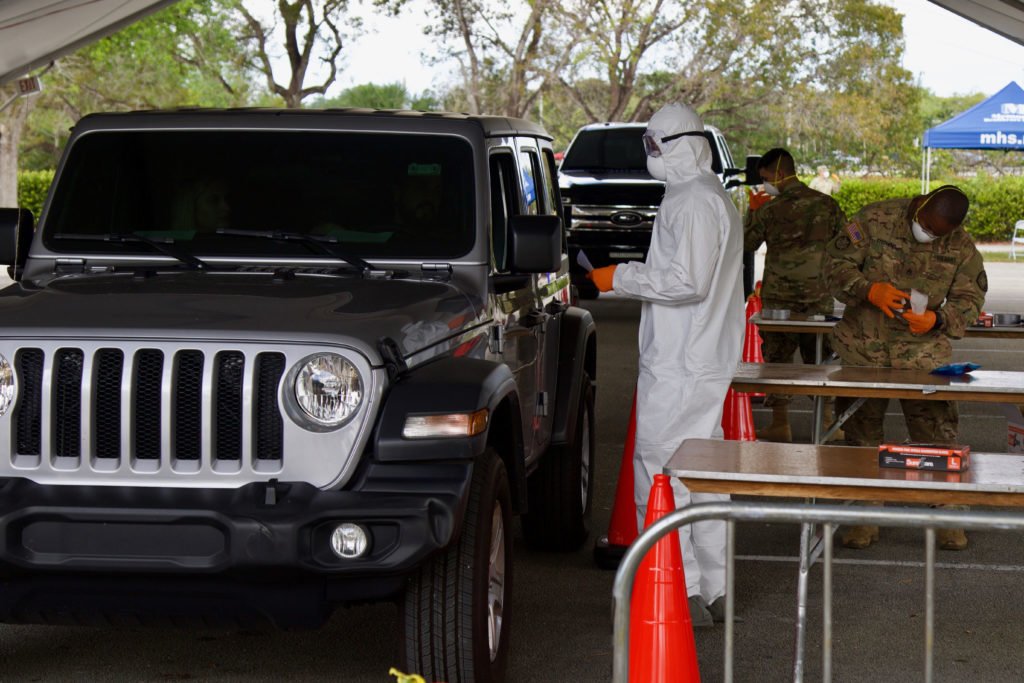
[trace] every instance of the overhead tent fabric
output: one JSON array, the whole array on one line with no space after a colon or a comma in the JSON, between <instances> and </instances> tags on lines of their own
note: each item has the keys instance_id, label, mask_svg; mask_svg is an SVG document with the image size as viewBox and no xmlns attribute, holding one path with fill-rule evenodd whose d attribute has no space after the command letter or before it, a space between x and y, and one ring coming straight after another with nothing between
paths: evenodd
<instances>
[{"instance_id":1,"label":"overhead tent fabric","mask_svg":"<svg viewBox=\"0 0 1024 683\"><path fill-rule=\"evenodd\" d=\"M1024 90L1015 82L1011 82L1001 90L982 102L925 132L923 137L922 188L927 193L930 183L931 150L935 148L952 149L1017 150L1024 150Z\"/></svg>"},{"instance_id":2,"label":"overhead tent fabric","mask_svg":"<svg viewBox=\"0 0 1024 683\"><path fill-rule=\"evenodd\" d=\"M958 15L1020 44L1024 44L1024 1L1018 0L931 0L932 3L940 6Z\"/></svg>"},{"instance_id":3,"label":"overhead tent fabric","mask_svg":"<svg viewBox=\"0 0 1024 683\"><path fill-rule=\"evenodd\" d=\"M33 69L43 66L58 57L110 34L177 0L0 0L0 85L23 76Z\"/></svg>"}]
</instances>

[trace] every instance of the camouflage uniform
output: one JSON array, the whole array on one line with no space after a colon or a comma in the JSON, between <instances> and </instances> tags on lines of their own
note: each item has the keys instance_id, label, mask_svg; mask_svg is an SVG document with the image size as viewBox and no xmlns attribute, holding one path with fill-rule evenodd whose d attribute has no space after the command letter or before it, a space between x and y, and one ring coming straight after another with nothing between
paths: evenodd
<instances>
[{"instance_id":1,"label":"camouflage uniform","mask_svg":"<svg viewBox=\"0 0 1024 683\"><path fill-rule=\"evenodd\" d=\"M761 295L764 309L784 309L805 314L832 314L833 298L826 285L823 275L826 245L845 225L845 216L836 201L796 180L782 188L779 195L763 206L747 213L744 226L745 250L756 251L764 241L767 246ZM791 362L798 347L803 362L813 364L815 360L815 334L761 332L763 357L768 362ZM767 395L765 406L789 404L790 395ZM827 358L830 352L826 343L824 351Z\"/></svg>"},{"instance_id":2,"label":"camouflage uniform","mask_svg":"<svg viewBox=\"0 0 1024 683\"><path fill-rule=\"evenodd\" d=\"M864 207L828 245L827 280L832 294L847 305L842 319L832 331L832 344L845 365L909 368L931 370L952 360L951 339L961 338L978 315L987 292L987 279L982 258L968 235L960 228L927 244L917 242L912 235L908 213L911 199L881 201ZM890 318L868 301L868 291L874 282L887 282L906 293L915 288L928 296L928 309L938 313L942 324L922 335L912 335L906 322L898 317ZM900 400L912 442L956 443L958 436L958 413L955 401ZM888 399L870 399L844 425L847 439L856 445L874 446L884 440L883 422ZM837 400L837 411L843 411L854 399Z\"/></svg>"}]
</instances>

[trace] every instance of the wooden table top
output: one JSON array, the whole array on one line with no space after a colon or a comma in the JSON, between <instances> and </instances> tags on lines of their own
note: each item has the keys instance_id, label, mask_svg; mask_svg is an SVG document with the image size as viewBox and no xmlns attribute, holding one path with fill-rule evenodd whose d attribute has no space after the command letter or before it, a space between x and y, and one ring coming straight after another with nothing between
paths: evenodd
<instances>
[{"instance_id":1,"label":"wooden table top","mask_svg":"<svg viewBox=\"0 0 1024 683\"><path fill-rule=\"evenodd\" d=\"M778 320L764 319L760 312L752 315L749 321L757 325L762 331L776 332L823 334L829 332L839 320L808 320L808 314L791 313L789 320ZM975 338L998 339L1024 339L1024 324L1013 326L996 326L990 327L972 326L968 327L965 336Z\"/></svg>"},{"instance_id":2,"label":"wooden table top","mask_svg":"<svg viewBox=\"0 0 1024 683\"><path fill-rule=\"evenodd\" d=\"M877 448L700 439L690 439L683 442L664 468L664 473L681 479L691 491L770 496L1009 506L1024 506L1024 456L994 453L972 453L969 470L959 473L952 473L879 467Z\"/></svg>"},{"instance_id":3,"label":"wooden table top","mask_svg":"<svg viewBox=\"0 0 1024 683\"><path fill-rule=\"evenodd\" d=\"M934 400L952 400L997 403L1024 403L1024 372L976 370L961 376L934 375L925 370L783 363L741 363L731 384L736 391L757 392L784 386L786 394L879 398L904 398Z\"/></svg>"}]
</instances>

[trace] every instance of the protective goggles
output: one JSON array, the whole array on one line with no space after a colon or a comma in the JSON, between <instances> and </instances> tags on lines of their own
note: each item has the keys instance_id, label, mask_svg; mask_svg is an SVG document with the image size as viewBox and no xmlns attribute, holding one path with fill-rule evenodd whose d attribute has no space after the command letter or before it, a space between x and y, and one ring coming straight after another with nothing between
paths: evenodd
<instances>
[{"instance_id":1,"label":"protective goggles","mask_svg":"<svg viewBox=\"0 0 1024 683\"><path fill-rule=\"evenodd\" d=\"M693 136L706 138L705 133L700 131L683 132L670 135L663 135L661 131L655 130L647 130L642 137L645 151L648 156L655 158L660 157L664 151L670 148L664 144L685 136Z\"/></svg>"}]
</instances>

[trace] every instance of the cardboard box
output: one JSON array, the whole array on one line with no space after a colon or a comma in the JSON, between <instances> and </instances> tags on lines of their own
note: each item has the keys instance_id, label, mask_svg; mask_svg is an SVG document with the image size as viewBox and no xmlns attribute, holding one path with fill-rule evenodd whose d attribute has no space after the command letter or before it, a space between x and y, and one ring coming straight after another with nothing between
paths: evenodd
<instances>
[{"instance_id":1,"label":"cardboard box","mask_svg":"<svg viewBox=\"0 0 1024 683\"><path fill-rule=\"evenodd\" d=\"M1002 407L1007 420L1007 453L1015 453L1024 454L1024 417L1019 409L1016 405L1004 404Z\"/></svg>"},{"instance_id":2,"label":"cardboard box","mask_svg":"<svg viewBox=\"0 0 1024 683\"><path fill-rule=\"evenodd\" d=\"M879 444L879 466L883 467L951 472L960 472L969 468L970 447L965 445L951 445L947 446L928 444Z\"/></svg>"}]
</instances>

